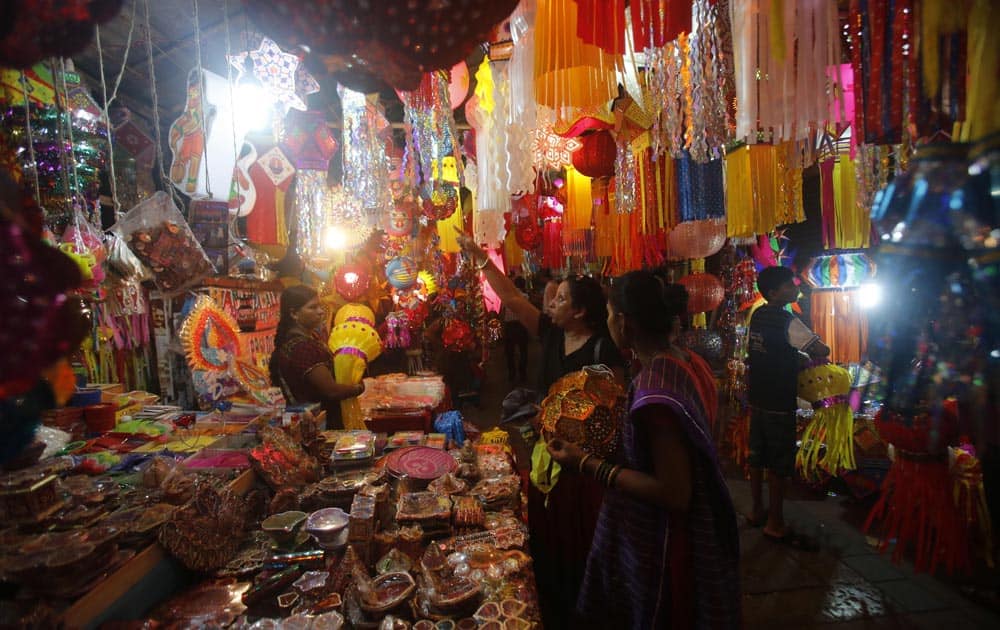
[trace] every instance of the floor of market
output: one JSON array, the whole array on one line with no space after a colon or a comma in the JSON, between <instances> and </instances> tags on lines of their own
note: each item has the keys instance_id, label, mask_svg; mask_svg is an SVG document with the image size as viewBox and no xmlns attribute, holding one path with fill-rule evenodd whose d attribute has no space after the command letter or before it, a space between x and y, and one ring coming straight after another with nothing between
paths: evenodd
<instances>
[{"instance_id":1,"label":"floor of market","mask_svg":"<svg viewBox=\"0 0 1000 630\"><path fill-rule=\"evenodd\" d=\"M759 529L754 529L741 522L741 565L745 628L834 628L838 630L873 629L1000 628L1000 604L997 600L997 573L984 570L974 576L950 577L915 573L909 564L894 564L887 555L880 554L860 529L869 506L850 497L817 492L798 486L785 506L786 518L796 530L815 537L820 543L820 552L799 551L764 539ZM474 402L462 406L464 418L484 429L495 426L501 419L501 401L515 384L508 381L502 345L493 349L485 367L485 377L478 391L478 405ZM747 513L750 506L750 489L740 470L730 464L726 472L729 485L738 513ZM511 442L520 462L528 462L528 452L517 431L511 431ZM538 364L538 344L530 344L527 386L534 382L533 370Z\"/></svg>"}]
</instances>

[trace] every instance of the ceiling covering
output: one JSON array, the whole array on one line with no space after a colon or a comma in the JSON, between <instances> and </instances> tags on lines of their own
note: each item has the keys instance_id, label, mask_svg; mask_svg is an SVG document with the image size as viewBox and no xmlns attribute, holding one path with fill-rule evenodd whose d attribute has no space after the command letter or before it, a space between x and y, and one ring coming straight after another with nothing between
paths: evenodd
<instances>
[{"instance_id":1,"label":"ceiling covering","mask_svg":"<svg viewBox=\"0 0 1000 630\"><path fill-rule=\"evenodd\" d=\"M92 89L96 100L101 103L101 62L103 58L105 80L110 98L117 75L125 67L113 106L124 106L152 130L153 120L154 87L150 72L148 51L151 44L155 82L155 99L158 104L161 132L165 134L170 124L184 110L187 74L198 64L199 42L202 67L225 77L229 71L225 56L257 48L263 36L247 14L240 0L211 1L179 0L125 0L119 15L99 28L100 47L96 36L84 51L72 58L76 69ZM337 84L317 55L307 55L304 63L321 87L320 93L308 96L309 109L323 111L331 124L337 126L341 117L340 104L336 89ZM380 85L378 91L390 122L401 123L403 119L402 105L394 91L386 85ZM467 59L477 65L484 55L478 47ZM455 113L458 123L464 123L464 111L459 107Z\"/></svg>"}]
</instances>

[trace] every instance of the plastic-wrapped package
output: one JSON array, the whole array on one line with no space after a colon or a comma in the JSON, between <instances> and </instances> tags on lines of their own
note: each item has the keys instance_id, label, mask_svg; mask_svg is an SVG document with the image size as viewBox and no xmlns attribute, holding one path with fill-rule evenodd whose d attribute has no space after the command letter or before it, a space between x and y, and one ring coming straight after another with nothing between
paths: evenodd
<instances>
[{"instance_id":1,"label":"plastic-wrapped package","mask_svg":"<svg viewBox=\"0 0 1000 630\"><path fill-rule=\"evenodd\" d=\"M159 191L133 208L115 225L113 229L152 273L152 279L160 290L166 293L176 293L194 285L206 276L215 272L214 268L195 237L183 216L166 193Z\"/></svg>"}]
</instances>

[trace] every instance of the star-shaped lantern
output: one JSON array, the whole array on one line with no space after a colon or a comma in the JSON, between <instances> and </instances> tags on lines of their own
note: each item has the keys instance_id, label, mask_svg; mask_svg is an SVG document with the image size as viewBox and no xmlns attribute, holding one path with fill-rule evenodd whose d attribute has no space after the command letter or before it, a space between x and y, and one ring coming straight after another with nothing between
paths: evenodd
<instances>
[{"instance_id":1,"label":"star-shaped lantern","mask_svg":"<svg viewBox=\"0 0 1000 630\"><path fill-rule=\"evenodd\" d=\"M539 124L534 131L532 138L532 151L533 161L536 167L558 169L572 162L572 153L579 149L582 145L578 139L561 137L554 132L552 123Z\"/></svg>"},{"instance_id":2,"label":"star-shaped lantern","mask_svg":"<svg viewBox=\"0 0 1000 630\"><path fill-rule=\"evenodd\" d=\"M303 97L319 90L318 83L300 64L300 57L294 54L284 52L274 41L265 37L257 49L228 57L229 62L237 71L236 82L238 83L245 68L248 56L252 66L253 75L286 109L290 108L306 110L307 106Z\"/></svg>"}]
</instances>

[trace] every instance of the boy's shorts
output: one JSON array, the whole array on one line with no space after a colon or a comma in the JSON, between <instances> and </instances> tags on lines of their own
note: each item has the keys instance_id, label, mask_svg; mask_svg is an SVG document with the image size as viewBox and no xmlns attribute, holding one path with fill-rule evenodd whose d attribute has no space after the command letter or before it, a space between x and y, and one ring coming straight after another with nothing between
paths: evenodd
<instances>
[{"instance_id":1,"label":"boy's shorts","mask_svg":"<svg viewBox=\"0 0 1000 630\"><path fill-rule=\"evenodd\" d=\"M792 477L796 452L796 411L776 412L753 407L749 435L749 449L748 462L751 467L766 469L782 477Z\"/></svg>"}]
</instances>

